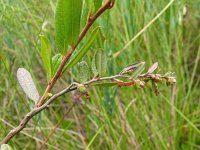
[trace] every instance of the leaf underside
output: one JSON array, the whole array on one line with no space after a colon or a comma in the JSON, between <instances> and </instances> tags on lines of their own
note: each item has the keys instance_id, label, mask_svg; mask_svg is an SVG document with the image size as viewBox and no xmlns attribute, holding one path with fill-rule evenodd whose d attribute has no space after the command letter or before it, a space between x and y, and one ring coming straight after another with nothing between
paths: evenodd
<instances>
[{"instance_id":1,"label":"leaf underside","mask_svg":"<svg viewBox=\"0 0 200 150\"><path fill-rule=\"evenodd\" d=\"M17 71L17 78L19 82L19 83L23 90L30 99L36 102L37 101L39 100L40 96L36 87L30 73L24 68L19 68Z\"/></svg>"},{"instance_id":2,"label":"leaf underside","mask_svg":"<svg viewBox=\"0 0 200 150\"><path fill-rule=\"evenodd\" d=\"M105 75L107 66L107 58L106 53L102 50L98 50L96 54L95 55L95 62L96 68L98 72L99 75L101 76Z\"/></svg>"},{"instance_id":3,"label":"leaf underside","mask_svg":"<svg viewBox=\"0 0 200 150\"><path fill-rule=\"evenodd\" d=\"M12 150L12 148L7 144L2 144L0 148L0 150Z\"/></svg>"},{"instance_id":4,"label":"leaf underside","mask_svg":"<svg viewBox=\"0 0 200 150\"><path fill-rule=\"evenodd\" d=\"M86 82L89 78L89 68L86 62L84 61L83 61L78 64L79 70L79 75L78 73L79 77L79 82L82 83Z\"/></svg>"}]
</instances>

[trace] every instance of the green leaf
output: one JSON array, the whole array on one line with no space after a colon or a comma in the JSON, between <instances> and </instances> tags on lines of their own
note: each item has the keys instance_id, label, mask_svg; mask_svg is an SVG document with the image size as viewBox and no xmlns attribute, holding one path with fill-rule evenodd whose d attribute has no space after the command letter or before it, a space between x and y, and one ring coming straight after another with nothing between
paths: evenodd
<instances>
[{"instance_id":1,"label":"green leaf","mask_svg":"<svg viewBox=\"0 0 200 150\"><path fill-rule=\"evenodd\" d=\"M105 75L107 67L107 58L106 53L102 50L98 50L95 55L95 64L99 75L101 76Z\"/></svg>"},{"instance_id":2,"label":"green leaf","mask_svg":"<svg viewBox=\"0 0 200 150\"><path fill-rule=\"evenodd\" d=\"M96 11L100 8L102 4L102 0L94 0L95 11Z\"/></svg>"},{"instance_id":3,"label":"green leaf","mask_svg":"<svg viewBox=\"0 0 200 150\"><path fill-rule=\"evenodd\" d=\"M142 75L140 74L144 71L145 67L145 62L141 63L140 63L139 67L138 65L137 68L133 71L133 75L132 75L134 79L137 79L139 75Z\"/></svg>"},{"instance_id":4,"label":"green leaf","mask_svg":"<svg viewBox=\"0 0 200 150\"><path fill-rule=\"evenodd\" d=\"M81 18L81 22L80 25L81 29L84 28L88 20L88 17L89 11L87 3L85 4L87 5L83 5Z\"/></svg>"},{"instance_id":5,"label":"green leaf","mask_svg":"<svg viewBox=\"0 0 200 150\"><path fill-rule=\"evenodd\" d=\"M139 63L132 64L124 68L119 74L124 75L125 74L129 74L129 75L133 73L138 67L145 64L145 62L137 62Z\"/></svg>"},{"instance_id":6,"label":"green leaf","mask_svg":"<svg viewBox=\"0 0 200 150\"><path fill-rule=\"evenodd\" d=\"M58 0L56 8L55 19L56 38L56 42L59 52L63 55L65 54L69 45L73 47L76 43L77 42L80 31L80 24L82 8L82 0Z\"/></svg>"},{"instance_id":7,"label":"green leaf","mask_svg":"<svg viewBox=\"0 0 200 150\"><path fill-rule=\"evenodd\" d=\"M0 148L0 150L12 150L12 148L7 144L2 144Z\"/></svg>"},{"instance_id":8,"label":"green leaf","mask_svg":"<svg viewBox=\"0 0 200 150\"><path fill-rule=\"evenodd\" d=\"M95 75L93 76L97 76L98 74L98 73L95 62L95 54L92 60L92 66L91 64L93 74Z\"/></svg>"},{"instance_id":9,"label":"green leaf","mask_svg":"<svg viewBox=\"0 0 200 150\"><path fill-rule=\"evenodd\" d=\"M79 72L78 76L79 74L79 79L80 83L83 83L89 79L89 68L86 62L85 61L81 61L83 62L78 63Z\"/></svg>"},{"instance_id":10,"label":"green leaf","mask_svg":"<svg viewBox=\"0 0 200 150\"><path fill-rule=\"evenodd\" d=\"M94 3L96 2L93 2L97 0L87 0L85 1L87 6L89 10L89 15L91 15L95 13L95 4Z\"/></svg>"},{"instance_id":11,"label":"green leaf","mask_svg":"<svg viewBox=\"0 0 200 150\"><path fill-rule=\"evenodd\" d=\"M55 54L57 55L53 56L52 61L52 75L53 77L56 73L61 63L62 59L62 55L59 53L60 54Z\"/></svg>"},{"instance_id":12,"label":"green leaf","mask_svg":"<svg viewBox=\"0 0 200 150\"><path fill-rule=\"evenodd\" d=\"M44 66L46 70L48 79L50 79L51 75L51 44L49 40L45 36L41 35L40 36L41 47L40 50L40 55L42 59Z\"/></svg>"},{"instance_id":13,"label":"green leaf","mask_svg":"<svg viewBox=\"0 0 200 150\"><path fill-rule=\"evenodd\" d=\"M102 4L102 0L86 0L86 3L89 10L89 15L94 15L92 14L96 13L96 11L100 8Z\"/></svg>"},{"instance_id":14,"label":"green leaf","mask_svg":"<svg viewBox=\"0 0 200 150\"><path fill-rule=\"evenodd\" d=\"M90 37L86 43L79 51L75 53L67 64L64 70L69 69L79 62L88 51L90 47L91 47L94 42L94 41L96 38L99 32L100 28L101 27L98 27L94 29Z\"/></svg>"}]
</instances>

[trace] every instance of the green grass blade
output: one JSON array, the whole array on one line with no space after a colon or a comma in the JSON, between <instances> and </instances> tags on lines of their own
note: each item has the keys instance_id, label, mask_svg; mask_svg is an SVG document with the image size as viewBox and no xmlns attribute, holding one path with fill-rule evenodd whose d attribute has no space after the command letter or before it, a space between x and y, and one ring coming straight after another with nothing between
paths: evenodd
<instances>
[{"instance_id":1,"label":"green grass blade","mask_svg":"<svg viewBox=\"0 0 200 150\"><path fill-rule=\"evenodd\" d=\"M173 105L172 107L174 107L175 111L188 123L200 136L200 130L194 125L196 124L194 124L181 112L178 108ZM168 99L162 95L162 96L166 102L170 105L172 105Z\"/></svg>"},{"instance_id":2,"label":"green grass blade","mask_svg":"<svg viewBox=\"0 0 200 150\"><path fill-rule=\"evenodd\" d=\"M86 148L86 150L89 150L89 148L92 144L98 135L101 131L101 130L104 126L103 124L98 130L89 143Z\"/></svg>"}]
</instances>

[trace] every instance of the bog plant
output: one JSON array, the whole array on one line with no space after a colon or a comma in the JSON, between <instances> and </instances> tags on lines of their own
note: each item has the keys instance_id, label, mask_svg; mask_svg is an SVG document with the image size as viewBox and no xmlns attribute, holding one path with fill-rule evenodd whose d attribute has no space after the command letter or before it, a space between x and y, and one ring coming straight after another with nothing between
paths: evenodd
<instances>
[{"instance_id":1,"label":"bog plant","mask_svg":"<svg viewBox=\"0 0 200 150\"><path fill-rule=\"evenodd\" d=\"M15 135L25 128L26 124L30 121L32 117L39 113L46 108L57 98L71 91L77 90L81 93L81 96L88 96L88 87L93 86L109 87L112 86L136 86L143 89L147 82L152 82L152 84L156 94L159 94L158 87L158 83L165 81L168 85L176 83L176 80L172 72L162 75L154 73L158 66L157 62L150 66L147 72L145 72L145 62L139 62L123 68L122 71L115 75L111 76L106 76L107 62L107 57L104 49L97 49L92 59L92 66L88 65L86 61L83 61L84 56L91 48L100 32L101 28L97 26L91 31L89 30L97 18L107 10L111 9L114 4L115 0L108 0L104 2L101 0L58 0L55 15L55 28L56 34L55 39L58 53L52 56L52 47L48 38L44 35L40 35L40 49L39 53L46 71L48 81L47 86L42 95L40 95L34 83L30 73L24 68L19 68L17 71L17 78L21 87L28 97L29 99L34 100L35 106L21 121L19 125L8 133L1 143L2 144L1 149L12 149L7 144ZM61 91L55 94L50 93L57 81L61 78L64 72L76 66L78 67L78 82L73 82L67 87ZM87 34L90 35L80 47L80 43ZM81 30L80 26L85 20L86 24ZM88 9L83 11L83 5ZM87 13L87 16L82 15Z\"/></svg>"}]
</instances>

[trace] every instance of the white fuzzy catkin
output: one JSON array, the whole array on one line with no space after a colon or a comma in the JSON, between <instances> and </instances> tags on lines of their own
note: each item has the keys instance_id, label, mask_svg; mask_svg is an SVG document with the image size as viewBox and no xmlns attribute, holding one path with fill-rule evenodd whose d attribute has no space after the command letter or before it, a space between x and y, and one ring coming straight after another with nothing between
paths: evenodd
<instances>
[{"instance_id":1,"label":"white fuzzy catkin","mask_svg":"<svg viewBox=\"0 0 200 150\"><path fill-rule=\"evenodd\" d=\"M34 83L30 73L24 68L19 68L17 71L17 78L19 82L19 83L23 90L30 99L36 102L39 100L40 96L36 87Z\"/></svg>"}]
</instances>

